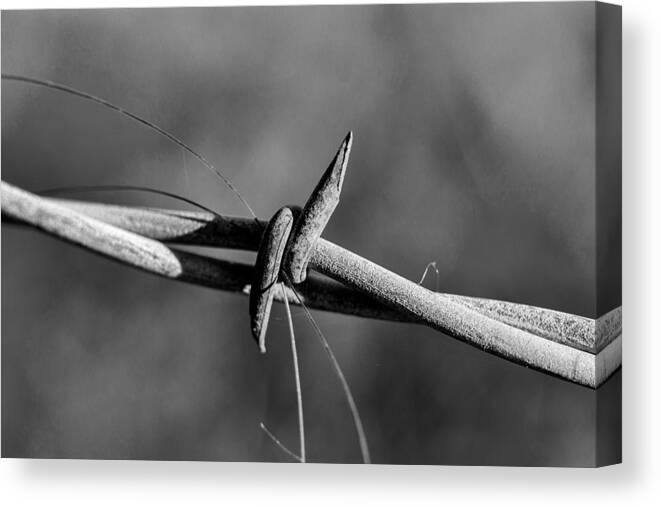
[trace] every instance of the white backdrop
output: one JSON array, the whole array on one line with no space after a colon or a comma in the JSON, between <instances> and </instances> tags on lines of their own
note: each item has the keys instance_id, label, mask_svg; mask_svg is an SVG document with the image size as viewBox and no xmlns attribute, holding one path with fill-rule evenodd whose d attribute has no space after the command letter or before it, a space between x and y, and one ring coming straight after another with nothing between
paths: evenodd
<instances>
[{"instance_id":1,"label":"white backdrop","mask_svg":"<svg viewBox=\"0 0 661 507\"><path fill-rule=\"evenodd\" d=\"M661 302L658 289L661 253L659 237L661 162L657 149L661 75L659 66L661 47L661 10L659 1L623 0L624 87L624 160L623 164L624 246L624 310L625 314L624 377L624 465L599 470L448 467L361 466L158 462L41 460L1 460L0 465L0 498L4 505L108 505L145 503L169 506L204 503L280 505L314 504L327 505L368 503L382 505L452 504L524 505L646 505L661 500L660 436L661 414L659 407L661 374L654 358L661 356L661 346L654 320ZM240 4L251 2L115 1L0 1L1 9L117 7ZM301 1L275 2L262 0L253 4L305 4ZM346 3L326 0L320 3Z\"/></svg>"}]
</instances>

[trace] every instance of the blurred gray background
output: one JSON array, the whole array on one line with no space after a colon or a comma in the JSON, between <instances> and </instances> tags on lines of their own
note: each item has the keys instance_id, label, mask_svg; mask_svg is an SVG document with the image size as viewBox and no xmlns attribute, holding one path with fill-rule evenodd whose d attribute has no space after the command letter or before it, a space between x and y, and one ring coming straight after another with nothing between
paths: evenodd
<instances>
[{"instance_id":1,"label":"blurred gray background","mask_svg":"<svg viewBox=\"0 0 661 507\"><path fill-rule=\"evenodd\" d=\"M304 203L347 130L356 135L341 202L323 236L409 278L419 280L428 262L437 261L439 290L536 305L593 317L597 316L595 182L595 4L571 4L521 4L2 12L2 71L50 79L93 93L149 118L198 149L236 185L260 217L267 218L284 203ZM267 356L260 356L250 334L246 298L162 280L124 267L35 232L3 225L2 230L2 456L267 461L287 459L260 430L261 420L294 450L297 444L296 410L287 328L282 307L274 308ZM603 440L619 453L619 372L597 392L504 361L426 328L314 312L345 370L362 416L375 463L555 465L589 466L596 461L596 413L607 422ZM32 191L63 185L129 184L145 185L182 194L226 214L246 215L238 199L190 155L143 127L94 104L50 90L12 82L2 82L2 179ZM304 314L295 309L310 460L353 463L360 460L358 444L341 388ZM111 202L179 207L179 203L137 194L89 196ZM614 277L601 312L619 305L619 278ZM250 259L251 255L221 252L224 257ZM424 283L435 288L433 272Z\"/></svg>"}]
</instances>

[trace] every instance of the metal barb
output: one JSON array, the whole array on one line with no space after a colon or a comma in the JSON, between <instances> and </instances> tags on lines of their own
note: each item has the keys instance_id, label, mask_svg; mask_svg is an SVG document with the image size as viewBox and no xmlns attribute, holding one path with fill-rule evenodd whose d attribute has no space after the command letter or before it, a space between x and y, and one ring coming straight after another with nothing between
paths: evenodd
<instances>
[{"instance_id":1,"label":"metal barb","mask_svg":"<svg viewBox=\"0 0 661 507\"><path fill-rule=\"evenodd\" d=\"M351 130L343 140L335 156L307 201L296 223L287 246L283 268L293 282L297 284L305 281L308 262L316 244L336 207L339 202L342 185L352 145L353 135Z\"/></svg>"},{"instance_id":2,"label":"metal barb","mask_svg":"<svg viewBox=\"0 0 661 507\"><path fill-rule=\"evenodd\" d=\"M250 292L249 307L252 334L258 342L261 353L266 353L265 339L271 308L279 277L281 263L294 220L292 212L288 207L283 207L275 213L265 229L258 251L254 269L252 288Z\"/></svg>"}]
</instances>

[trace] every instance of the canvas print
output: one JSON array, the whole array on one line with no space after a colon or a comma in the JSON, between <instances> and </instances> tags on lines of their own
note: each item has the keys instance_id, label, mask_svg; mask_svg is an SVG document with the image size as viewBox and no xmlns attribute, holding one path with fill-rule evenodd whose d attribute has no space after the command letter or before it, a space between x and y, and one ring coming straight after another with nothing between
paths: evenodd
<instances>
[{"instance_id":1,"label":"canvas print","mask_svg":"<svg viewBox=\"0 0 661 507\"><path fill-rule=\"evenodd\" d=\"M2 454L3 458L50 458L592 467L619 463L621 451L621 8L596 2L304 6L2 11Z\"/></svg>"}]
</instances>

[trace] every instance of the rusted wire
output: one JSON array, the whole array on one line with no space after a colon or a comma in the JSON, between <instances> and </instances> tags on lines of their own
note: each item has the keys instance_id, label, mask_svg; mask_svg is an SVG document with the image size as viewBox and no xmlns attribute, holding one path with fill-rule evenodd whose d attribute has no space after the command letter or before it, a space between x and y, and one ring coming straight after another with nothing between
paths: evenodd
<instances>
[{"instance_id":1,"label":"rusted wire","mask_svg":"<svg viewBox=\"0 0 661 507\"><path fill-rule=\"evenodd\" d=\"M424 324L488 352L589 387L596 387L621 365L621 308L616 308L598 320L526 305L433 292L320 237L309 259L309 268L335 279L338 283L315 276L297 287L305 304L313 308L369 317ZM31 225L63 239L146 271L200 285L249 294L252 275L252 266L213 259L167 247L165 243L257 250L264 224L251 218L221 217L209 213L127 207L40 197L2 182L2 219ZM291 291L287 291L289 303L297 304L298 300ZM282 296L276 293L275 300L281 300Z\"/></svg>"}]
</instances>

